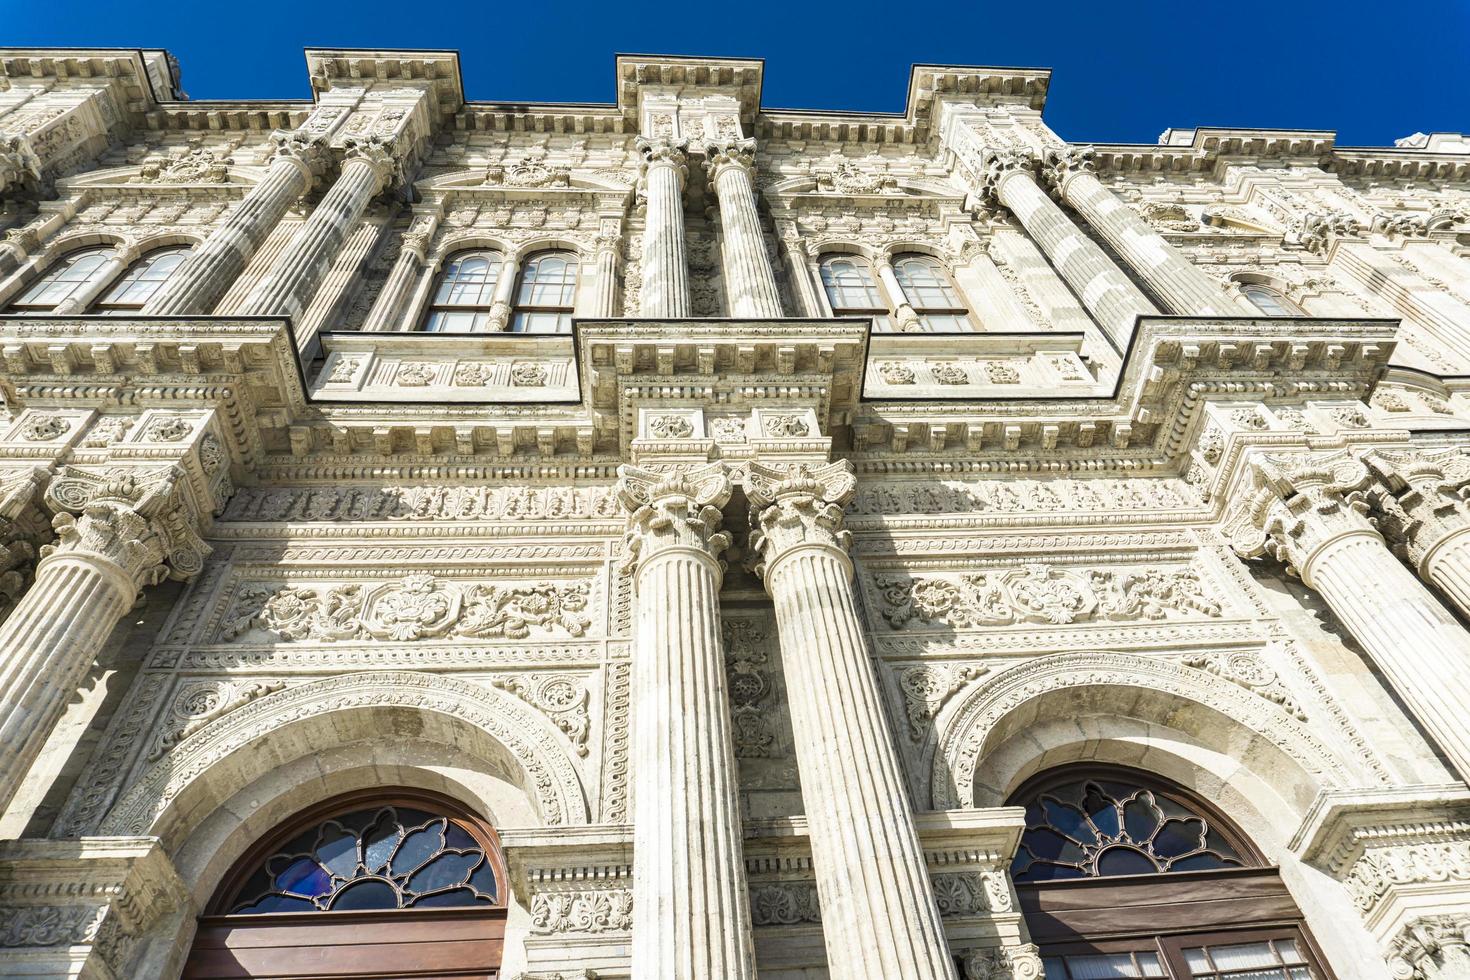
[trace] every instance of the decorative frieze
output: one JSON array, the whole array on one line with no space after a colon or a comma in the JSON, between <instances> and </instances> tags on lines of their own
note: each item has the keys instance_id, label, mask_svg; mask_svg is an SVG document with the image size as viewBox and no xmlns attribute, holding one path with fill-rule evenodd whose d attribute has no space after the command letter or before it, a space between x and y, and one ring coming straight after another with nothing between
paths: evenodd
<instances>
[{"instance_id":1,"label":"decorative frieze","mask_svg":"<svg viewBox=\"0 0 1470 980\"><path fill-rule=\"evenodd\" d=\"M240 586L216 638L221 642L249 641L256 632L275 642L326 642L373 639L406 642L434 639L524 639L534 632L581 637L589 628L590 582L507 585L465 584L443 580L426 573L412 573L396 583L383 585L287 586L248 582Z\"/></svg>"}]
</instances>

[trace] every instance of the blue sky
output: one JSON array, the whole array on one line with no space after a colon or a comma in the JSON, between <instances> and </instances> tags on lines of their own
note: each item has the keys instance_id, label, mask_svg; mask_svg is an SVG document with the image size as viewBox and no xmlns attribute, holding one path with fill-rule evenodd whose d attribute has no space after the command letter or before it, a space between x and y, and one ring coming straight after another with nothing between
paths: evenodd
<instances>
[{"instance_id":1,"label":"blue sky","mask_svg":"<svg viewBox=\"0 0 1470 980\"><path fill-rule=\"evenodd\" d=\"M766 106L899 111L911 62L1050 67L1055 71L1045 119L1070 140L1153 142L1164 128L1219 125L1334 129L1342 145L1377 145L1418 130L1470 131L1470 0L1280 0L1072 2L1068 0L970 0L962 3L706 0L679 3L475 3L357 0L256 0L247 4L113 0L0 0L0 45L166 46L182 60L185 88L193 98L287 98L308 96L302 49L307 46L458 48L469 99L611 102L615 52L750 56L766 59ZM919 8L942 14L938 19L905 17ZM244 19L215 15L220 8L247 12Z\"/></svg>"}]
</instances>

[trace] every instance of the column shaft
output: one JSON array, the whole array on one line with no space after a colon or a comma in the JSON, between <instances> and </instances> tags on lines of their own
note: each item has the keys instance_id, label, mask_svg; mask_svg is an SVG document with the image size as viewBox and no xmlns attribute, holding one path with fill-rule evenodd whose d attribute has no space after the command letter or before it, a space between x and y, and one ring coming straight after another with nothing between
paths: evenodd
<instances>
[{"instance_id":1,"label":"column shaft","mask_svg":"<svg viewBox=\"0 0 1470 980\"><path fill-rule=\"evenodd\" d=\"M240 315L264 315L295 316L304 309L348 234L355 228L371 199L382 187L386 176L381 162L353 156L344 162L339 177L275 262L270 271L247 298L240 311ZM298 344L304 346L308 338L298 337Z\"/></svg>"},{"instance_id":2,"label":"column shaft","mask_svg":"<svg viewBox=\"0 0 1470 980\"><path fill-rule=\"evenodd\" d=\"M1407 568L1394 558L1375 531L1365 530L1340 537L1321 548L1303 569L1303 580L1317 590L1365 651L1462 777L1470 778L1470 660L1470 635Z\"/></svg>"},{"instance_id":3,"label":"column shaft","mask_svg":"<svg viewBox=\"0 0 1470 980\"><path fill-rule=\"evenodd\" d=\"M754 140L744 140L721 146L711 145L707 152L714 187L718 198L721 222L721 251L726 293L729 299L731 315L741 318L780 318L783 314L778 287L765 245L751 173L753 162Z\"/></svg>"},{"instance_id":4,"label":"column shaft","mask_svg":"<svg viewBox=\"0 0 1470 980\"><path fill-rule=\"evenodd\" d=\"M188 255L142 312L149 315L185 315L210 313L218 300L244 270L249 260L289 208L308 189L310 169L304 162L288 157L277 157L266 175L208 238Z\"/></svg>"},{"instance_id":5,"label":"column shaft","mask_svg":"<svg viewBox=\"0 0 1470 980\"><path fill-rule=\"evenodd\" d=\"M872 665L852 593L850 565L842 554L813 548L784 557L770 578L784 667L831 977L835 980L868 980L872 978L948 978L954 975Z\"/></svg>"},{"instance_id":6,"label":"column shaft","mask_svg":"<svg viewBox=\"0 0 1470 980\"><path fill-rule=\"evenodd\" d=\"M1436 545L1421 566L1424 576L1458 607L1465 616L1470 617L1470 527L1466 527Z\"/></svg>"},{"instance_id":7,"label":"column shaft","mask_svg":"<svg viewBox=\"0 0 1470 980\"><path fill-rule=\"evenodd\" d=\"M618 250L616 239L608 242L600 242L596 253L595 292L589 315L593 317L607 318L614 317L616 306Z\"/></svg>"},{"instance_id":8,"label":"column shaft","mask_svg":"<svg viewBox=\"0 0 1470 980\"><path fill-rule=\"evenodd\" d=\"M630 560L635 562L636 630L632 662L633 720L634 895L631 975L645 980L755 980L749 904L718 601L722 568L717 557L729 544L729 535L719 531L721 506L731 490L719 464L663 474L624 466L618 495L631 510L628 537Z\"/></svg>"},{"instance_id":9,"label":"column shaft","mask_svg":"<svg viewBox=\"0 0 1470 980\"><path fill-rule=\"evenodd\" d=\"M745 490L752 505L751 550L761 557L759 568L774 604L831 980L953 980L955 973L901 773L863 625L855 600L842 511L856 489L848 463L772 467L750 463Z\"/></svg>"},{"instance_id":10,"label":"column shaft","mask_svg":"<svg viewBox=\"0 0 1470 980\"><path fill-rule=\"evenodd\" d=\"M363 332L383 332L395 330L405 301L423 264L423 257L414 250L404 246L398 255L386 280L361 328Z\"/></svg>"},{"instance_id":11,"label":"column shaft","mask_svg":"<svg viewBox=\"0 0 1470 980\"><path fill-rule=\"evenodd\" d=\"M644 175L647 199L642 249L642 280L639 314L651 318L684 318L690 315L690 306L682 192L685 169L681 145L655 144L640 140L646 159Z\"/></svg>"},{"instance_id":12,"label":"column shaft","mask_svg":"<svg viewBox=\"0 0 1470 980\"><path fill-rule=\"evenodd\" d=\"M995 179L996 195L999 201L1013 212L1079 298L1117 351L1126 351L1138 315L1159 313L1147 297L1116 267L1108 256L1077 227L1025 170L1014 169L1002 173Z\"/></svg>"},{"instance_id":13,"label":"column shaft","mask_svg":"<svg viewBox=\"0 0 1470 980\"><path fill-rule=\"evenodd\" d=\"M1243 311L1223 289L1195 266L1120 199L1101 184L1093 173L1077 170L1059 177L1058 184L1064 201L1078 212L1133 269L1165 304L1171 313L1198 316L1241 316Z\"/></svg>"},{"instance_id":14,"label":"column shaft","mask_svg":"<svg viewBox=\"0 0 1470 980\"><path fill-rule=\"evenodd\" d=\"M89 559L55 555L41 561L33 583L0 628L0 746L0 813L8 806L51 733L115 625L132 604L136 592L120 570L106 568Z\"/></svg>"},{"instance_id":15,"label":"column shaft","mask_svg":"<svg viewBox=\"0 0 1470 980\"><path fill-rule=\"evenodd\" d=\"M634 766L635 815L633 976L652 978L754 978L749 903L745 874L718 607L716 566L708 557L686 553L666 553L650 560L638 574L638 624L633 668L635 761Z\"/></svg>"}]
</instances>

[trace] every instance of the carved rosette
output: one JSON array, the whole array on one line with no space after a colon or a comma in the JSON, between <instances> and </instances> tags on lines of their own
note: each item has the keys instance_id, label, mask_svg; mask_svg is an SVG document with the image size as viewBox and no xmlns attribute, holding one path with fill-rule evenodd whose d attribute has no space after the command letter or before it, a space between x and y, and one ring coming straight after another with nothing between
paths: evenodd
<instances>
[{"instance_id":1,"label":"carved rosette","mask_svg":"<svg viewBox=\"0 0 1470 980\"><path fill-rule=\"evenodd\" d=\"M176 465L149 472L97 471L66 465L46 489L45 502L56 514L52 524L57 534L57 542L42 549L42 560L54 556L93 557L121 571L139 588L157 583L169 576L184 580L198 573L210 548L199 535L197 519L183 495L184 471Z\"/></svg>"},{"instance_id":2,"label":"carved rosette","mask_svg":"<svg viewBox=\"0 0 1470 980\"><path fill-rule=\"evenodd\" d=\"M750 520L752 527L750 546L755 555L754 572L769 581L768 573L780 559L802 547L819 547L838 551L845 561L852 536L844 527L844 508L855 496L856 482L850 462L843 460L816 466L796 464L785 467L773 467L753 462L746 473L745 490L751 503Z\"/></svg>"},{"instance_id":3,"label":"carved rosette","mask_svg":"<svg viewBox=\"0 0 1470 980\"><path fill-rule=\"evenodd\" d=\"M1260 456L1251 463L1251 486L1227 516L1225 528L1234 550L1244 558L1266 553L1283 562L1291 574L1302 575L1322 548L1345 536L1364 533L1378 535L1367 514L1369 508L1366 492L1372 478L1363 463L1345 451L1324 455L1308 453Z\"/></svg>"},{"instance_id":4,"label":"carved rosette","mask_svg":"<svg viewBox=\"0 0 1470 980\"><path fill-rule=\"evenodd\" d=\"M1045 181L1053 186L1058 195L1065 195L1067 182L1076 175L1084 173L1095 173L1095 149L1091 146L1069 146L1047 151L1042 168L1042 175Z\"/></svg>"},{"instance_id":5,"label":"carved rosette","mask_svg":"<svg viewBox=\"0 0 1470 980\"><path fill-rule=\"evenodd\" d=\"M698 551L724 569L720 556L730 544L730 534L721 530L722 518L720 507L730 498L731 484L723 466L717 462L663 473L626 465L619 468L618 498L630 512L625 540L627 556L624 567L631 572L644 565L651 558L669 550Z\"/></svg>"},{"instance_id":6,"label":"carved rosette","mask_svg":"<svg viewBox=\"0 0 1470 980\"><path fill-rule=\"evenodd\" d=\"M717 182L722 171L732 167L737 168L753 178L754 174L755 148L756 144L754 138L746 138L707 144L705 148L706 159L705 164L707 172L712 182Z\"/></svg>"},{"instance_id":7,"label":"carved rosette","mask_svg":"<svg viewBox=\"0 0 1470 980\"><path fill-rule=\"evenodd\" d=\"M1399 555L1419 568L1431 553L1451 535L1470 528L1470 458L1460 447L1440 450L1371 451L1363 457L1363 462L1379 483L1369 495L1375 513L1377 526Z\"/></svg>"},{"instance_id":8,"label":"carved rosette","mask_svg":"<svg viewBox=\"0 0 1470 980\"><path fill-rule=\"evenodd\" d=\"M687 175L687 140L676 140L668 138L653 138L639 137L635 142L635 147L641 157L639 171L641 180L646 180L650 171L659 167L670 167L676 172L681 190Z\"/></svg>"}]
</instances>

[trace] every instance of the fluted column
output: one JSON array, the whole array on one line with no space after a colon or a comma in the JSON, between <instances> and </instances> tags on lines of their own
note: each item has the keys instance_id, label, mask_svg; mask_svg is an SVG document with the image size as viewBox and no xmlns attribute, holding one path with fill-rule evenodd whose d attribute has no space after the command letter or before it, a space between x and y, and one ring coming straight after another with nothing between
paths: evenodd
<instances>
[{"instance_id":1,"label":"fluted column","mask_svg":"<svg viewBox=\"0 0 1470 980\"><path fill-rule=\"evenodd\" d=\"M1023 153L1009 149L988 151L985 156L984 190L1014 214L1030 236L1034 239L1118 351L1126 350L1137 315L1159 313L1150 300L1116 267L1104 251L1088 238L1039 186L1030 171L1031 159Z\"/></svg>"},{"instance_id":2,"label":"fluted column","mask_svg":"<svg viewBox=\"0 0 1470 980\"><path fill-rule=\"evenodd\" d=\"M651 318L684 318L690 315L690 306L682 192L687 170L684 141L639 139L635 145L643 156L642 173L647 200L642 249L642 279L639 314Z\"/></svg>"},{"instance_id":3,"label":"fluted column","mask_svg":"<svg viewBox=\"0 0 1470 980\"><path fill-rule=\"evenodd\" d=\"M632 935L632 976L645 980L719 980L755 977L748 888L745 874L718 600L723 565L718 556L730 544L718 510L730 495L730 483L718 463L666 475L626 466L620 470L619 498L632 511L626 541L635 576L636 632L633 654L634 905Z\"/></svg>"},{"instance_id":4,"label":"fluted column","mask_svg":"<svg viewBox=\"0 0 1470 980\"><path fill-rule=\"evenodd\" d=\"M119 251L114 251L100 269L92 276L87 284L61 301L53 308L52 313L58 315L85 313L88 309L104 292L112 287L117 276L125 270L130 262L129 258Z\"/></svg>"},{"instance_id":5,"label":"fluted column","mask_svg":"<svg viewBox=\"0 0 1470 980\"><path fill-rule=\"evenodd\" d=\"M1253 462L1253 486L1233 510L1229 528L1237 551L1247 556L1267 552L1280 559L1327 603L1463 779L1470 773L1470 634L1391 552L1367 515L1371 477L1364 464L1344 451L1319 457L1310 453L1262 456Z\"/></svg>"},{"instance_id":6,"label":"fluted column","mask_svg":"<svg viewBox=\"0 0 1470 980\"><path fill-rule=\"evenodd\" d=\"M923 323L909 301L907 296L898 280L889 255L883 253L875 263L878 279L887 296L889 305L895 312L893 330L897 332L918 332L924 329Z\"/></svg>"},{"instance_id":7,"label":"fluted column","mask_svg":"<svg viewBox=\"0 0 1470 980\"><path fill-rule=\"evenodd\" d=\"M0 628L0 746L0 812L10 801L117 622L132 606L141 588L159 582L171 572L184 575L195 570L207 549L189 529L192 520L178 511L162 516L177 505L171 497L183 471L174 470L145 485L125 476L96 486L76 515L64 509L53 519L58 541L43 548L33 582ZM47 492L48 504L57 509L67 506L82 485L60 476Z\"/></svg>"},{"instance_id":8,"label":"fluted column","mask_svg":"<svg viewBox=\"0 0 1470 980\"><path fill-rule=\"evenodd\" d=\"M778 287L765 245L753 180L755 140L740 139L709 145L706 149L706 166L719 203L721 226L721 253L726 292L730 300L730 315L741 318L780 318L783 314Z\"/></svg>"},{"instance_id":9,"label":"fluted column","mask_svg":"<svg viewBox=\"0 0 1470 980\"><path fill-rule=\"evenodd\" d=\"M829 967L832 980L926 980L955 976L881 698L878 682L854 596L843 509L856 488L849 463L844 462L812 467L774 468L752 463L745 490L751 503L752 549L759 557L757 569L774 601Z\"/></svg>"},{"instance_id":10,"label":"fluted column","mask_svg":"<svg viewBox=\"0 0 1470 980\"><path fill-rule=\"evenodd\" d=\"M600 234L596 240L595 293L588 315L595 318L609 318L614 315L616 307L617 277L619 256L620 236L614 232Z\"/></svg>"},{"instance_id":11,"label":"fluted column","mask_svg":"<svg viewBox=\"0 0 1470 980\"><path fill-rule=\"evenodd\" d=\"M384 332L396 329L405 303L419 274L425 265L427 247L432 227L431 223L428 229L405 232L401 238L399 254L361 329L365 332Z\"/></svg>"},{"instance_id":12,"label":"fluted column","mask_svg":"<svg viewBox=\"0 0 1470 980\"><path fill-rule=\"evenodd\" d=\"M1462 448L1434 450L1373 450L1363 460L1379 483L1370 494L1377 517L1376 524L1397 553L1466 615L1470 617L1470 500L1470 458Z\"/></svg>"},{"instance_id":13,"label":"fluted column","mask_svg":"<svg viewBox=\"0 0 1470 980\"><path fill-rule=\"evenodd\" d=\"M1077 211L1162 300L1170 313L1198 316L1240 316L1245 312L1217 282L1200 270L1103 184L1095 176L1092 147L1069 147L1048 152L1044 175L1056 188L1063 201Z\"/></svg>"},{"instance_id":14,"label":"fluted column","mask_svg":"<svg viewBox=\"0 0 1470 980\"><path fill-rule=\"evenodd\" d=\"M141 310L149 315L209 314L230 285L241 275L253 255L287 211L304 194L324 162L326 150L322 141L294 133L278 133L274 137L278 146L265 176L203 243L191 251L158 293Z\"/></svg>"},{"instance_id":15,"label":"fluted column","mask_svg":"<svg viewBox=\"0 0 1470 980\"><path fill-rule=\"evenodd\" d=\"M389 148L375 139L349 142L339 176L264 277L252 291L239 311L241 315L266 315L295 316L305 308L347 236L354 230L372 198L386 187L396 170L396 162ZM297 337L298 343L304 346L309 338Z\"/></svg>"}]
</instances>

